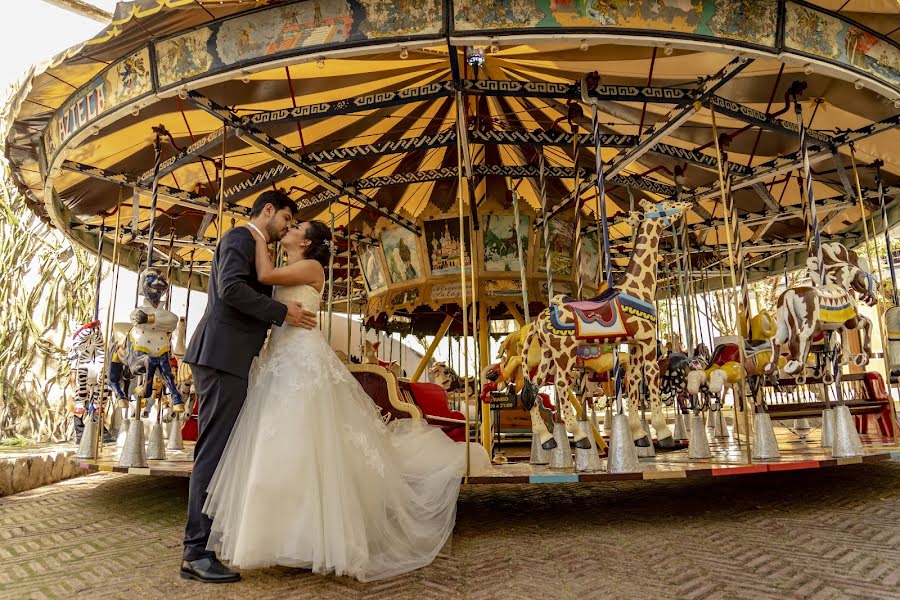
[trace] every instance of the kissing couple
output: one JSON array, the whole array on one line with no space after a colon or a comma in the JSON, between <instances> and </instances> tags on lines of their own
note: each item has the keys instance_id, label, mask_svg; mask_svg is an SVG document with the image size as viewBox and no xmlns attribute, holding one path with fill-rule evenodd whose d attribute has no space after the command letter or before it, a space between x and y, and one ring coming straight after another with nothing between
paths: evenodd
<instances>
[{"instance_id":1,"label":"kissing couple","mask_svg":"<svg viewBox=\"0 0 900 600\"><path fill-rule=\"evenodd\" d=\"M241 575L222 564L219 556L235 567L252 568L280 565L372 581L398 575L430 564L449 538L455 523L456 503L466 462L465 444L451 441L441 430L418 419L398 419L385 424L378 408L343 364L318 329L317 317L333 245L329 228L319 221L295 223L296 203L281 191L266 191L255 200L248 224L229 230L217 244L208 283L208 304L183 358L191 367L199 401L199 430L190 485L181 577L211 583L237 582ZM482 472L491 468L487 454L479 444L472 444L472 469ZM285 266L275 268L268 246L279 240L286 257ZM265 350L260 354L270 328L271 334Z\"/></svg>"}]
</instances>

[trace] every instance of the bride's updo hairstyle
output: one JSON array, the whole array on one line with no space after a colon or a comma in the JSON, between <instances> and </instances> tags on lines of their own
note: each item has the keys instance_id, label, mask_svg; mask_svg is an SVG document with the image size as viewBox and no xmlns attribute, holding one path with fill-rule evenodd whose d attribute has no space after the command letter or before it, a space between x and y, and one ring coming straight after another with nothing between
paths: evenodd
<instances>
[{"instance_id":1,"label":"bride's updo hairstyle","mask_svg":"<svg viewBox=\"0 0 900 600\"><path fill-rule=\"evenodd\" d=\"M316 260L327 269L332 250L332 237L329 227L324 223L320 221L306 221L307 227L305 230L305 239L311 242L305 253L305 258Z\"/></svg>"}]
</instances>

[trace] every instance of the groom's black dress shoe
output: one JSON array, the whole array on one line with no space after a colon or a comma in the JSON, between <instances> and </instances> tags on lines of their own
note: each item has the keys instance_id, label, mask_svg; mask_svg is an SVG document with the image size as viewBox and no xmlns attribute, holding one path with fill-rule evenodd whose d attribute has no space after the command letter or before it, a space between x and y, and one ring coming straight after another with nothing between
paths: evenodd
<instances>
[{"instance_id":1,"label":"groom's black dress shoe","mask_svg":"<svg viewBox=\"0 0 900 600\"><path fill-rule=\"evenodd\" d=\"M215 557L210 558L204 558L192 561L183 560L180 573L181 578L194 580L206 583L228 583L240 581L242 575L229 569Z\"/></svg>"}]
</instances>

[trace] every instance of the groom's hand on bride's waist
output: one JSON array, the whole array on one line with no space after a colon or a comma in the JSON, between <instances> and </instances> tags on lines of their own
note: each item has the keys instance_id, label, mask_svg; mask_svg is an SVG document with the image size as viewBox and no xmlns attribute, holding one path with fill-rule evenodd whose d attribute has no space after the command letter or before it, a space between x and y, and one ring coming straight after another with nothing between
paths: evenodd
<instances>
[{"instance_id":1,"label":"groom's hand on bride's waist","mask_svg":"<svg viewBox=\"0 0 900 600\"><path fill-rule=\"evenodd\" d=\"M316 314L304 309L299 304L293 303L287 303L288 312L284 322L288 325L305 329L313 329L318 325Z\"/></svg>"}]
</instances>

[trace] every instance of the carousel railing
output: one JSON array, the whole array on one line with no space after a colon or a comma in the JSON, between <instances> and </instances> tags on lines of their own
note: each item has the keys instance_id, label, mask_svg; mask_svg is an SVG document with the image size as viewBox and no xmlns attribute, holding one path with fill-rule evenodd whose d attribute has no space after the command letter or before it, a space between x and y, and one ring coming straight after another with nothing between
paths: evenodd
<instances>
[{"instance_id":1,"label":"carousel railing","mask_svg":"<svg viewBox=\"0 0 900 600\"><path fill-rule=\"evenodd\" d=\"M802 384L798 384L792 379L780 379L775 383L767 382L762 385L762 398L772 419L795 419L821 416L827 398L832 406L836 405L841 397L857 420L857 427L861 433L867 433L869 416L874 415L882 435L890 435L890 398L880 374L874 372L843 374L839 383L824 385L821 379L809 378Z\"/></svg>"}]
</instances>

